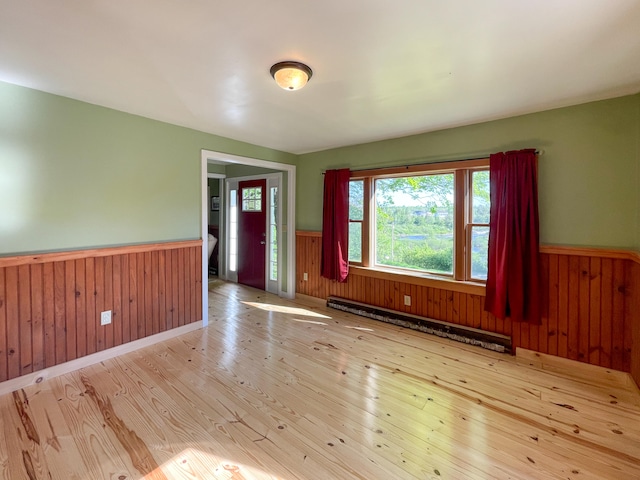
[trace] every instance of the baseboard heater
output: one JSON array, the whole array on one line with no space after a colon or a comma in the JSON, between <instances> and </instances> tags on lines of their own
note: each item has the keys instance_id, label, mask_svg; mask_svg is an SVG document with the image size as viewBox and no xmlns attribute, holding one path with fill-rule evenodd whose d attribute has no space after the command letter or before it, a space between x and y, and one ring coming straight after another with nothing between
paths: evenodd
<instances>
[{"instance_id":1,"label":"baseboard heater","mask_svg":"<svg viewBox=\"0 0 640 480\"><path fill-rule=\"evenodd\" d=\"M384 322L431 334L491 350L503 353L511 353L511 339L507 336L470 327L462 326L414 315L391 310L337 297L330 296L327 300L328 307Z\"/></svg>"}]
</instances>

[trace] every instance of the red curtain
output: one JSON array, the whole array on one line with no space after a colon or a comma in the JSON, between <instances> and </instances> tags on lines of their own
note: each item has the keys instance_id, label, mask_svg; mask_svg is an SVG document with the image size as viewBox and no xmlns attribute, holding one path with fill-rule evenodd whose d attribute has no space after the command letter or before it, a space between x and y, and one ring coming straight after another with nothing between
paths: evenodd
<instances>
[{"instance_id":1,"label":"red curtain","mask_svg":"<svg viewBox=\"0 0 640 480\"><path fill-rule=\"evenodd\" d=\"M501 319L509 318L539 324L540 320L539 229L537 184L537 156L534 149L492 154L490 158L490 190L491 204L488 255L488 273L486 289L485 309Z\"/></svg>"},{"instance_id":2,"label":"red curtain","mask_svg":"<svg viewBox=\"0 0 640 480\"><path fill-rule=\"evenodd\" d=\"M321 267L321 275L326 278L343 282L347 279L348 272L348 243L349 185L350 173L349 169L327 170L324 176L324 188Z\"/></svg>"}]
</instances>

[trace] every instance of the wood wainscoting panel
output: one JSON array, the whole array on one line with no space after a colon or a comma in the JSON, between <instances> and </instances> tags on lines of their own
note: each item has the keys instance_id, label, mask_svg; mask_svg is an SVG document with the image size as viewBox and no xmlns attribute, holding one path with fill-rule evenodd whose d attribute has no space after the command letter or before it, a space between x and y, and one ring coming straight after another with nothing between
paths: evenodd
<instances>
[{"instance_id":1,"label":"wood wainscoting panel","mask_svg":"<svg viewBox=\"0 0 640 480\"><path fill-rule=\"evenodd\" d=\"M179 242L88 250L83 258L81 251L29 256L7 257L0 259L0 382L64 363L138 339L200 320L202 315L201 270L202 240ZM113 322L109 325L100 326L100 313L111 309Z\"/></svg>"},{"instance_id":2,"label":"wood wainscoting panel","mask_svg":"<svg viewBox=\"0 0 640 480\"><path fill-rule=\"evenodd\" d=\"M636 349L640 350L640 309L638 305L640 294L638 272L640 266L629 252L604 250L588 249L581 248L574 251L567 247L541 248L542 292L542 324L536 325L499 319L484 311L484 287L464 285L460 288L447 281L412 279L407 275L396 275L401 281L393 281L393 274L370 272L362 268L352 268L345 284L320 277L321 237L320 232L297 232L296 285L297 293L325 299L331 295L372 305L511 336L513 346L627 372L631 369L634 332L639 340L635 341ZM411 306L404 306L404 295L411 296ZM640 357L637 374L640 378ZM309 280L304 280L304 272Z\"/></svg>"}]
</instances>

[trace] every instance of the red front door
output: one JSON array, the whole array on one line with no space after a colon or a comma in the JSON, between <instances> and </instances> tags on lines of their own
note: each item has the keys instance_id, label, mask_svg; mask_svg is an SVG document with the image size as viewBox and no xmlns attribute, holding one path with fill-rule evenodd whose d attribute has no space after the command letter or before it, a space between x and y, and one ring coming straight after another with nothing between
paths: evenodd
<instances>
[{"instance_id":1,"label":"red front door","mask_svg":"<svg viewBox=\"0 0 640 480\"><path fill-rule=\"evenodd\" d=\"M260 180L239 181L239 193L238 204L239 208L238 229L238 282L247 285L260 289L265 290L266 260L266 198L267 194L266 187L266 180Z\"/></svg>"}]
</instances>

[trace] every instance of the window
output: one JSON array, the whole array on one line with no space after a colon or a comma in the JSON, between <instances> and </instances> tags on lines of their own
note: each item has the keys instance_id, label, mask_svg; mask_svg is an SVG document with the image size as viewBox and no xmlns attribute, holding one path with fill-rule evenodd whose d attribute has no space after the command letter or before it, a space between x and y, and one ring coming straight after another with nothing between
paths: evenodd
<instances>
[{"instance_id":1,"label":"window","mask_svg":"<svg viewBox=\"0 0 640 480\"><path fill-rule=\"evenodd\" d=\"M277 212L278 204L278 187L270 187L269 218L269 280L276 281L278 280L278 264L277 260L278 256L277 220L278 210Z\"/></svg>"},{"instance_id":2,"label":"window","mask_svg":"<svg viewBox=\"0 0 640 480\"><path fill-rule=\"evenodd\" d=\"M349 186L349 247L348 258L350 262L362 263L362 242L364 218L364 211L363 207L364 201L364 180L351 180Z\"/></svg>"},{"instance_id":3,"label":"window","mask_svg":"<svg viewBox=\"0 0 640 480\"><path fill-rule=\"evenodd\" d=\"M242 211L245 212L250 211L254 211L258 212L262 211L262 187L251 187L247 188L242 188Z\"/></svg>"},{"instance_id":4,"label":"window","mask_svg":"<svg viewBox=\"0 0 640 480\"><path fill-rule=\"evenodd\" d=\"M487 252L490 208L488 159L352 172L349 195L349 259L352 264L370 267L427 273L462 280L485 280L487 273Z\"/></svg>"},{"instance_id":5,"label":"window","mask_svg":"<svg viewBox=\"0 0 640 480\"><path fill-rule=\"evenodd\" d=\"M470 216L468 226L469 237L466 242L470 247L470 254L467 256L470 263L468 269L470 272L470 278L486 280L487 276L488 262L488 244L490 209L489 178L489 170L471 171L470 179L471 183L470 188L471 201Z\"/></svg>"},{"instance_id":6,"label":"window","mask_svg":"<svg viewBox=\"0 0 640 480\"><path fill-rule=\"evenodd\" d=\"M232 273L237 271L238 252L238 219L237 196L237 190L231 188L229 195L229 269Z\"/></svg>"}]
</instances>

